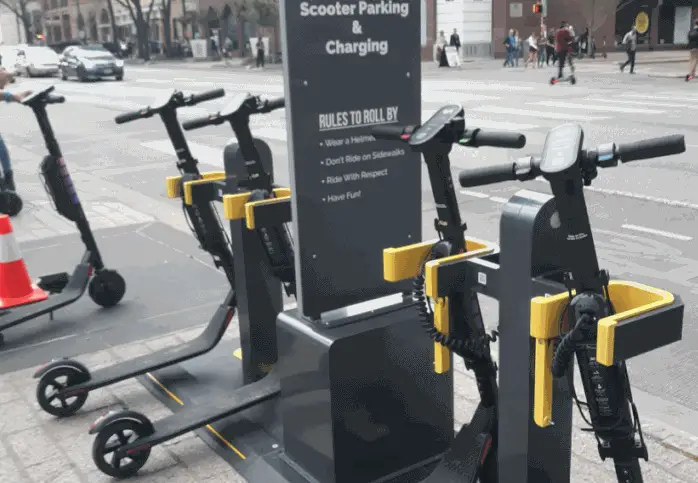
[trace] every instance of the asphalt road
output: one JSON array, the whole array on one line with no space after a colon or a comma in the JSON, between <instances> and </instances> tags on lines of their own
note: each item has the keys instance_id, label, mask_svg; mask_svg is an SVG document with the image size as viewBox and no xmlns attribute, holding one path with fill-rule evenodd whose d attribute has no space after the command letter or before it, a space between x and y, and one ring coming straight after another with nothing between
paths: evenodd
<instances>
[{"instance_id":1,"label":"asphalt road","mask_svg":"<svg viewBox=\"0 0 698 483\"><path fill-rule=\"evenodd\" d=\"M630 362L632 384L658 415L671 405L670 421L687 429L698 424L698 393L694 390L698 376L698 243L698 227L692 223L698 210L698 171L692 158L698 150L698 123L694 115L698 100L694 84L675 79L652 77L648 74L668 67L639 65L637 75L621 75L613 62L578 65L579 84L549 86L550 70L501 69L497 66L444 70L425 68L423 84L423 108L426 115L448 102L461 102L467 109L469 126L525 132L529 143L523 152L489 149L474 150L456 149L452 157L453 171L489 164L508 162L524 153L540 151L547 129L565 121L578 122L584 127L588 146L610 141L625 142L674 133L686 135L687 153L669 158L646 161L602 171L586 194L602 266L616 278L633 280L677 292L686 304L683 341ZM176 173L169 142L158 118L117 126L112 122L115 114L145 105L165 89L173 87L196 92L220 86L230 94L247 91L270 96L283 95L280 71L258 72L160 64L155 66L129 67L125 81L80 84L42 79L21 81L17 88L51 82L69 99L65 105L50 106L54 126L85 206L92 206L98 233L117 230L130 240L122 243L103 242L107 263L120 268L134 287L125 300L128 319L98 315L88 299L73 309L85 321L65 329L47 329L45 321L26 328L9 330L0 372L7 372L36 364L52 356L77 354L175 329L201 324L226 292L225 279L215 272L188 232L178 205L166 199L164 177ZM34 120L22 106L8 105L1 110L4 136L16 165L19 187L29 207L15 222L33 276L53 269L66 253L64 233L59 231L35 175L44 150ZM459 192L462 213L472 236L494 241L498 240L498 222L503 203L520 188L548 191L546 184L534 181L525 185L513 183ZM275 158L276 182L288 183L285 122L284 112L276 112L255 120L252 131L271 145ZM222 168L221 147L233 136L228 127L222 125L189 133L190 147L209 171ZM433 203L425 177L423 185L424 238L432 238ZM214 101L182 112L182 119L222 108L224 101ZM157 295L158 280L168 280L165 295ZM34 349L18 350L30 344ZM89 335L97 329L100 337ZM485 309L496 310L489 302Z\"/></svg>"}]
</instances>

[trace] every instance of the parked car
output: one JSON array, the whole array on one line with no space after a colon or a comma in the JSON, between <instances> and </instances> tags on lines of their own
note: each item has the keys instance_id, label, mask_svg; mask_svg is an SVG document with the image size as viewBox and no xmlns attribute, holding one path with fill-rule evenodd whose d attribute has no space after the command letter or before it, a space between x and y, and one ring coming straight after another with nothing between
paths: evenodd
<instances>
[{"instance_id":1,"label":"parked car","mask_svg":"<svg viewBox=\"0 0 698 483\"><path fill-rule=\"evenodd\" d=\"M18 47L12 47L2 46L0 49L0 66L12 75L12 82L14 82L14 78L18 75L17 68L17 57Z\"/></svg>"},{"instance_id":2,"label":"parked car","mask_svg":"<svg viewBox=\"0 0 698 483\"><path fill-rule=\"evenodd\" d=\"M28 47L19 48L17 52L17 70L20 74L28 77L43 76L54 76L58 74L59 70L59 57L53 49L43 46L26 46Z\"/></svg>"},{"instance_id":3,"label":"parked car","mask_svg":"<svg viewBox=\"0 0 698 483\"><path fill-rule=\"evenodd\" d=\"M124 74L124 61L117 58L100 44L93 44L91 45L69 46L63 51L60 61L60 72L62 80L66 80L70 77L75 77L81 82L90 79L99 79L109 77L113 77L118 81L122 81Z\"/></svg>"}]
</instances>

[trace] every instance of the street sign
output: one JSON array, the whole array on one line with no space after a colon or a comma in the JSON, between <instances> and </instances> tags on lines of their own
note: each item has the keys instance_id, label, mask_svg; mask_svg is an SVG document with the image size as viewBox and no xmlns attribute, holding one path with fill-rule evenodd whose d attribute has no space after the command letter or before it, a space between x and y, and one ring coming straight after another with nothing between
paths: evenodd
<instances>
[{"instance_id":1,"label":"street sign","mask_svg":"<svg viewBox=\"0 0 698 483\"><path fill-rule=\"evenodd\" d=\"M296 238L296 271L299 307L305 316L315 318L328 311L400 291L398 287L383 280L382 253L384 248L414 243L421 239L421 158L398 141L375 140L371 135L371 127L386 124L419 124L421 110L420 5L413 1L363 0L329 1L283 0L281 4L281 25L283 44L286 103L291 172L293 231Z\"/></svg>"}]
</instances>

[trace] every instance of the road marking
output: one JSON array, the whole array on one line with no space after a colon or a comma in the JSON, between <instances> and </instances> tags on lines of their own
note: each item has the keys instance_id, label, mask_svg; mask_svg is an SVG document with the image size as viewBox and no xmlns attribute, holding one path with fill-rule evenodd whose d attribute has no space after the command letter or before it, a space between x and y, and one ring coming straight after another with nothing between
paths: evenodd
<instances>
[{"instance_id":1,"label":"road marking","mask_svg":"<svg viewBox=\"0 0 698 483\"><path fill-rule=\"evenodd\" d=\"M219 148L212 148L208 146L192 142L187 142L188 145L193 156L201 162L207 164L221 168L223 168L223 145ZM174 149L169 139L158 140L141 143L142 147L155 150L174 157L175 153Z\"/></svg>"},{"instance_id":2,"label":"road marking","mask_svg":"<svg viewBox=\"0 0 698 483\"><path fill-rule=\"evenodd\" d=\"M539 101L528 103L529 104L566 109L577 109L591 111L643 114L661 114L666 111L651 109L633 108L614 106L606 106L595 104L581 104L562 101Z\"/></svg>"},{"instance_id":3,"label":"road marking","mask_svg":"<svg viewBox=\"0 0 698 483\"><path fill-rule=\"evenodd\" d=\"M497 96L493 96L470 93L466 93L461 91L427 90L423 90L422 95L422 102L443 103L457 103L473 101L500 100L503 98Z\"/></svg>"},{"instance_id":4,"label":"road marking","mask_svg":"<svg viewBox=\"0 0 698 483\"><path fill-rule=\"evenodd\" d=\"M684 201L676 200L630 192L589 186L590 187L585 187L585 190L605 194L618 196L645 201L649 201L670 206L690 209L693 210L698 210L698 204L696 204ZM536 177L535 181L547 183L545 179L541 177Z\"/></svg>"},{"instance_id":5,"label":"road marking","mask_svg":"<svg viewBox=\"0 0 698 483\"><path fill-rule=\"evenodd\" d=\"M483 106L470 109L471 112L480 112L494 114L499 114L530 117L538 119L546 119L588 122L610 119L609 117L603 116L592 116L575 114L558 112L542 111L537 111L525 109L512 108L501 106Z\"/></svg>"},{"instance_id":6,"label":"road marking","mask_svg":"<svg viewBox=\"0 0 698 483\"><path fill-rule=\"evenodd\" d=\"M468 115L467 120L468 126L477 128L507 131L513 131L518 132L536 129L540 127L539 125L507 122L503 121L496 121L473 118ZM422 119L426 120L433 116L438 110L428 109L422 109ZM473 109L469 109L471 112Z\"/></svg>"},{"instance_id":7,"label":"road marking","mask_svg":"<svg viewBox=\"0 0 698 483\"><path fill-rule=\"evenodd\" d=\"M591 97L587 97L585 100L597 102L611 103L616 104L639 104L649 106L666 107L683 108L687 107L686 104L671 103L655 102L643 100L620 100L602 99Z\"/></svg>"},{"instance_id":8,"label":"road marking","mask_svg":"<svg viewBox=\"0 0 698 483\"><path fill-rule=\"evenodd\" d=\"M538 89L538 87L515 84L496 83L480 81L464 80L459 79L457 80L424 80L422 83L422 90L437 90L478 91L495 91L499 92L506 91L530 91Z\"/></svg>"},{"instance_id":9,"label":"road marking","mask_svg":"<svg viewBox=\"0 0 698 483\"><path fill-rule=\"evenodd\" d=\"M685 97L685 93L679 93L667 95L649 95L641 94L625 93L620 96L626 98L633 98L655 100L663 100L676 101L678 100L690 102L698 102L698 97L686 96Z\"/></svg>"},{"instance_id":10,"label":"road marking","mask_svg":"<svg viewBox=\"0 0 698 483\"><path fill-rule=\"evenodd\" d=\"M489 199L494 202L504 204L508 203L509 200L505 198L492 196Z\"/></svg>"},{"instance_id":11,"label":"road marking","mask_svg":"<svg viewBox=\"0 0 698 483\"><path fill-rule=\"evenodd\" d=\"M464 195L482 199L484 198L488 198L491 197L487 194L475 191L467 190L460 190L460 193Z\"/></svg>"},{"instance_id":12,"label":"road marking","mask_svg":"<svg viewBox=\"0 0 698 483\"><path fill-rule=\"evenodd\" d=\"M688 241L692 240L692 237L678 234L661 230L658 230L646 227L628 224L625 224L620 227L626 229L656 235L683 241Z\"/></svg>"}]
</instances>

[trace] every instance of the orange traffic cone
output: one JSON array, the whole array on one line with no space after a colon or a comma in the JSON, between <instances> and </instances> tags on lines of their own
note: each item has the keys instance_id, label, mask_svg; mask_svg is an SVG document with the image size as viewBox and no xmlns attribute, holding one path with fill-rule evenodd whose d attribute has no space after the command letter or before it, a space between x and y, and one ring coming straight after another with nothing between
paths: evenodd
<instances>
[{"instance_id":1,"label":"orange traffic cone","mask_svg":"<svg viewBox=\"0 0 698 483\"><path fill-rule=\"evenodd\" d=\"M15 239L9 217L5 215L0 215L0 309L5 309L17 306L38 302L48 298L48 294L31 282L24 262L21 256L18 245Z\"/></svg>"}]
</instances>

